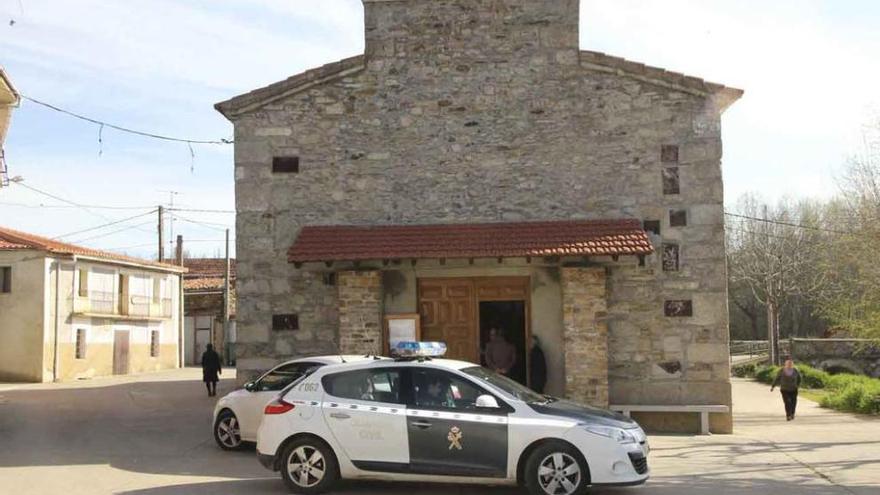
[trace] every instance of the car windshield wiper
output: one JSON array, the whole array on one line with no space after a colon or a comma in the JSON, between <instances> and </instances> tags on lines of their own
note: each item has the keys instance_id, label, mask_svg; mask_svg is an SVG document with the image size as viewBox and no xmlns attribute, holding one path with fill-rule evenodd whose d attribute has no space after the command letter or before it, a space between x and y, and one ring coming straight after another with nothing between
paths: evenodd
<instances>
[{"instance_id":1,"label":"car windshield wiper","mask_svg":"<svg viewBox=\"0 0 880 495\"><path fill-rule=\"evenodd\" d=\"M528 402L531 404L543 405L555 402L559 400L560 399L550 396L542 396L544 400L537 401L537 400Z\"/></svg>"}]
</instances>

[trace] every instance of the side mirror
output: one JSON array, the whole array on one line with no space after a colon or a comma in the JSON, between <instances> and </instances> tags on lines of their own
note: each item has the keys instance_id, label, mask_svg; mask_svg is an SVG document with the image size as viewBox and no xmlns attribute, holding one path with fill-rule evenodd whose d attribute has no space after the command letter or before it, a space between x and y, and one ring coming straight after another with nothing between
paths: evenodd
<instances>
[{"instance_id":1,"label":"side mirror","mask_svg":"<svg viewBox=\"0 0 880 495\"><path fill-rule=\"evenodd\" d=\"M482 395L477 397L476 402L476 407L481 408L495 409L499 409L500 407L497 401L494 396L486 394L488 395Z\"/></svg>"},{"instance_id":2,"label":"side mirror","mask_svg":"<svg viewBox=\"0 0 880 495\"><path fill-rule=\"evenodd\" d=\"M254 382L248 382L244 384L244 389L247 391L252 392L255 390L256 386Z\"/></svg>"}]
</instances>

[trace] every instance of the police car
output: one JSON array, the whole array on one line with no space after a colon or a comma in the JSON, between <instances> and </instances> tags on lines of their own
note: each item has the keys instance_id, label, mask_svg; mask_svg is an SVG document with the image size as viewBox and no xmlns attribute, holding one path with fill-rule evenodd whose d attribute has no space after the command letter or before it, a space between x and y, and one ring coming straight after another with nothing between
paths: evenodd
<instances>
[{"instance_id":1,"label":"police car","mask_svg":"<svg viewBox=\"0 0 880 495\"><path fill-rule=\"evenodd\" d=\"M214 408L213 435L219 447L225 450L239 450L245 442L256 442L256 432L262 418L264 407L283 390L293 382L322 366L346 362L350 363L365 359L363 356L317 356L292 360L279 364L255 380L246 383L242 389L234 390L220 399Z\"/></svg>"},{"instance_id":2,"label":"police car","mask_svg":"<svg viewBox=\"0 0 880 495\"><path fill-rule=\"evenodd\" d=\"M523 484L532 494L565 495L584 493L589 485L638 485L648 479L646 435L636 422L619 414L540 395L507 378L472 363L437 358L446 350L442 344L400 343L396 359L375 357L367 361L329 364L294 382L266 406L257 437L257 452L260 462L267 468L278 472L291 492L308 494L328 491L340 478L489 484Z\"/></svg>"}]
</instances>

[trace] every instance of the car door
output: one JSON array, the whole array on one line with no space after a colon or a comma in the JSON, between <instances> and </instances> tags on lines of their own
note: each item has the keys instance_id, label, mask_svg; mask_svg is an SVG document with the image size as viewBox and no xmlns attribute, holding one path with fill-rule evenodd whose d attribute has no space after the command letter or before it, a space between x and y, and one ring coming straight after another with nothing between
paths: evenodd
<instances>
[{"instance_id":1,"label":"car door","mask_svg":"<svg viewBox=\"0 0 880 495\"><path fill-rule=\"evenodd\" d=\"M508 413L512 409L495 395L500 407L496 409L478 408L475 400L481 395L494 395L470 381L446 370L424 366L412 366L410 370L407 416L407 426L411 471L416 473L490 477L506 477L508 452Z\"/></svg>"},{"instance_id":2,"label":"car door","mask_svg":"<svg viewBox=\"0 0 880 495\"><path fill-rule=\"evenodd\" d=\"M329 374L321 379L325 394L322 410L327 425L335 439L357 468L370 471L398 472L406 468L409 462L406 425L405 402L401 397L402 381L401 367L382 367L362 369Z\"/></svg>"},{"instance_id":3,"label":"car door","mask_svg":"<svg viewBox=\"0 0 880 495\"><path fill-rule=\"evenodd\" d=\"M322 364L314 362L298 362L283 364L271 370L245 388L248 393L243 397L241 405L236 412L240 427L242 438L249 440L254 439L262 418L264 406L269 402L285 387L305 374L312 371Z\"/></svg>"}]
</instances>

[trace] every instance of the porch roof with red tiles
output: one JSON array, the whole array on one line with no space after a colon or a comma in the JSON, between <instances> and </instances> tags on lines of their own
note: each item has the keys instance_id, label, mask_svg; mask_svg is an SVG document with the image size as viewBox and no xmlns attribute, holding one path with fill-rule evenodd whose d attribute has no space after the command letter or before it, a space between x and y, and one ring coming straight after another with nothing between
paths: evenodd
<instances>
[{"instance_id":1,"label":"porch roof with red tiles","mask_svg":"<svg viewBox=\"0 0 880 495\"><path fill-rule=\"evenodd\" d=\"M381 260L391 259L533 257L645 255L653 252L653 247L638 219L617 219L613 220L581 220L468 224L404 225L382 226L306 226L301 229L297 239L288 251L288 261L292 263Z\"/></svg>"}]
</instances>

